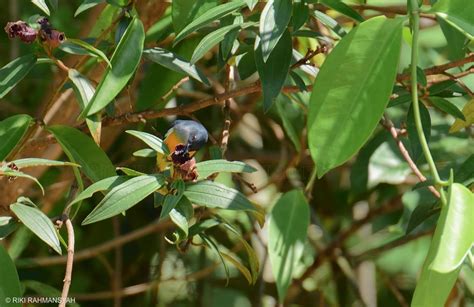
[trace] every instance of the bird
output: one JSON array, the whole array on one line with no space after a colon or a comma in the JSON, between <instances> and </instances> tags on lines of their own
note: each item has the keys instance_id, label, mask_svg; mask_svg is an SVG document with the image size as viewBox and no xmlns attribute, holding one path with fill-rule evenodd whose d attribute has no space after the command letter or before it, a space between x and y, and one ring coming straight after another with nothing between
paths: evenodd
<instances>
[{"instance_id":1,"label":"bird","mask_svg":"<svg viewBox=\"0 0 474 307\"><path fill-rule=\"evenodd\" d=\"M182 164L191 159L199 149L203 147L208 142L208 132L204 126L198 122L193 120L175 120L170 128L165 135L164 143L165 143L169 150L169 156L159 155L157 161L158 168L162 170L168 166L171 160L173 163Z\"/></svg>"}]
</instances>

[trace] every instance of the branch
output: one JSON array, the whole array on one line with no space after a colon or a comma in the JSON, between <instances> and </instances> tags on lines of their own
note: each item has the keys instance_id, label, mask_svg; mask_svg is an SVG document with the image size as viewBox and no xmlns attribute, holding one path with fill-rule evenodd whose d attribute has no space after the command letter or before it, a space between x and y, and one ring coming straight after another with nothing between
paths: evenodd
<instances>
[{"instance_id":1,"label":"branch","mask_svg":"<svg viewBox=\"0 0 474 307\"><path fill-rule=\"evenodd\" d=\"M62 291L61 298L59 305L59 307L65 307L72 278L72 273L74 257L74 251L75 239L73 226L71 220L67 216L65 222L68 235L68 242L67 253L66 268L65 277L63 281L64 283Z\"/></svg>"},{"instance_id":2,"label":"branch","mask_svg":"<svg viewBox=\"0 0 474 307\"><path fill-rule=\"evenodd\" d=\"M410 168L415 174L419 179L422 182L426 181L427 179L420 171L417 166L411 158L410 154L408 152L403 143L399 138L399 135L397 130L394 126L392 121L388 117L384 116L383 120L381 120L381 124L385 129L389 131L395 141L396 142L400 152L408 164ZM440 194L433 185L427 188L438 198L440 198Z\"/></svg>"},{"instance_id":3,"label":"branch","mask_svg":"<svg viewBox=\"0 0 474 307\"><path fill-rule=\"evenodd\" d=\"M169 221L164 222L154 222L144 227L109 241L86 249L76 253L75 258L76 262L95 257L101 254L111 250L116 247L123 245L152 233L157 232L172 226L173 224ZM47 266L63 264L67 262L67 256L56 256L54 257L44 257L34 258L18 259L16 262L17 267L24 267Z\"/></svg>"}]
</instances>

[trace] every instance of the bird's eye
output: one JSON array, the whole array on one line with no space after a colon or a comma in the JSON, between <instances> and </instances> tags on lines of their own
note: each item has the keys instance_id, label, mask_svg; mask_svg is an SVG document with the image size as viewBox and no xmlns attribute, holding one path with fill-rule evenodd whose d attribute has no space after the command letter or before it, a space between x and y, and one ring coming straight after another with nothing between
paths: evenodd
<instances>
[{"instance_id":1,"label":"bird's eye","mask_svg":"<svg viewBox=\"0 0 474 307\"><path fill-rule=\"evenodd\" d=\"M196 141L197 138L196 135L193 135L191 139L192 141Z\"/></svg>"}]
</instances>

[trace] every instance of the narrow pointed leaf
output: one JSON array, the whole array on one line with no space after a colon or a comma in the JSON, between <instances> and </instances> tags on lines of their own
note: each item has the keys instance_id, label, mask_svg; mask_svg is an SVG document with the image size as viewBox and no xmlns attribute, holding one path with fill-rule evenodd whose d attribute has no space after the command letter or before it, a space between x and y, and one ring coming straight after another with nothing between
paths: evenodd
<instances>
[{"instance_id":1,"label":"narrow pointed leaf","mask_svg":"<svg viewBox=\"0 0 474 307\"><path fill-rule=\"evenodd\" d=\"M471 126L474 122L474 99L471 99L470 101L466 103L462 110L462 112L465 118L465 120L457 119L455 121L450 128L449 131L451 133L457 132L464 128L467 128Z\"/></svg>"},{"instance_id":2,"label":"narrow pointed leaf","mask_svg":"<svg viewBox=\"0 0 474 307\"><path fill-rule=\"evenodd\" d=\"M407 120L406 120L408 136L410 143L410 150L411 158L416 162L421 157L422 153L422 149L418 135L414 117L413 105L410 105L407 116ZM429 112L424 104L420 103L419 107L420 111L420 116L422 125L425 138L429 141L431 134L431 118Z\"/></svg>"},{"instance_id":3,"label":"narrow pointed leaf","mask_svg":"<svg viewBox=\"0 0 474 307\"><path fill-rule=\"evenodd\" d=\"M154 150L159 153L163 154L167 154L170 152L169 151L166 145L161 139L154 135L145 132L132 130L125 131L129 134L134 136L140 139Z\"/></svg>"},{"instance_id":4,"label":"narrow pointed leaf","mask_svg":"<svg viewBox=\"0 0 474 307\"><path fill-rule=\"evenodd\" d=\"M209 81L205 75L197 66L190 63L178 55L170 51L157 47L150 49L148 49L143 52L146 58L156 63L174 71L180 73L187 75L209 86L210 86Z\"/></svg>"},{"instance_id":5,"label":"narrow pointed leaf","mask_svg":"<svg viewBox=\"0 0 474 307\"><path fill-rule=\"evenodd\" d=\"M94 183L88 187L77 196L69 205L70 206L81 201L91 197L97 192L102 192L110 190L115 187L123 183L132 178L133 177L127 176L114 176L112 177L106 178Z\"/></svg>"},{"instance_id":6,"label":"narrow pointed leaf","mask_svg":"<svg viewBox=\"0 0 474 307\"><path fill-rule=\"evenodd\" d=\"M285 32L291 18L292 12L292 0L269 0L266 4L261 14L259 32L262 56L263 58L263 62L267 62L273 50Z\"/></svg>"},{"instance_id":7,"label":"narrow pointed leaf","mask_svg":"<svg viewBox=\"0 0 474 307\"><path fill-rule=\"evenodd\" d=\"M15 164L19 169L30 167L43 166L73 166L80 167L80 165L73 163L46 159L38 158L27 158L23 159L19 159L10 162Z\"/></svg>"},{"instance_id":8,"label":"narrow pointed leaf","mask_svg":"<svg viewBox=\"0 0 474 307\"><path fill-rule=\"evenodd\" d=\"M99 57L106 62L109 67L113 66L111 64L111 63L107 57L101 50L82 40L78 39L74 39L68 38L67 41L68 42L79 46L83 48L88 51L94 55Z\"/></svg>"},{"instance_id":9,"label":"narrow pointed leaf","mask_svg":"<svg viewBox=\"0 0 474 307\"><path fill-rule=\"evenodd\" d=\"M39 186L41 190L43 195L44 195L45 192L43 187L39 181L38 180L38 179L32 176L22 172L13 170L9 168L3 168L0 172L0 176L17 177L22 178L26 178L33 181Z\"/></svg>"},{"instance_id":10,"label":"narrow pointed leaf","mask_svg":"<svg viewBox=\"0 0 474 307\"><path fill-rule=\"evenodd\" d=\"M361 22L365 21L365 19L355 10L340 0L321 0L321 3L330 8L356 21Z\"/></svg>"},{"instance_id":11,"label":"narrow pointed leaf","mask_svg":"<svg viewBox=\"0 0 474 307\"><path fill-rule=\"evenodd\" d=\"M32 3L42 10L45 14L49 16L50 15L50 11L45 1L46 0L31 0Z\"/></svg>"},{"instance_id":12,"label":"narrow pointed leaf","mask_svg":"<svg viewBox=\"0 0 474 307\"><path fill-rule=\"evenodd\" d=\"M98 112L107 106L120 92L126 85L133 76L141 58L145 35L142 22L138 18L134 18L130 23L125 33L122 37L114 52L110 61L113 67L108 67L101 81L96 89L96 91L90 103L85 110L81 113L81 117L87 115L91 115Z\"/></svg>"},{"instance_id":13,"label":"narrow pointed leaf","mask_svg":"<svg viewBox=\"0 0 474 307\"><path fill-rule=\"evenodd\" d=\"M292 279L294 279L295 269L302 255L307 235L307 229L309 225L309 206L301 190L294 190L284 194L278 201L272 209L269 227L269 242L268 249L271 266L276 282L280 301L283 302Z\"/></svg>"},{"instance_id":14,"label":"narrow pointed leaf","mask_svg":"<svg viewBox=\"0 0 474 307\"><path fill-rule=\"evenodd\" d=\"M10 206L10 208L15 214L21 222L42 240L60 254L61 254L61 249L58 235L54 226L51 220L40 210L38 208L27 205L20 203L15 203Z\"/></svg>"},{"instance_id":15,"label":"narrow pointed leaf","mask_svg":"<svg viewBox=\"0 0 474 307\"><path fill-rule=\"evenodd\" d=\"M314 85L310 101L308 120L308 142L312 157L315 162L318 172L320 178L331 169L347 161L358 151L369 138L376 127L388 103L396 76L401 44L402 24L401 20L388 19L384 17L376 17L362 23L342 39L328 56L321 68Z\"/></svg>"},{"instance_id":16,"label":"narrow pointed leaf","mask_svg":"<svg viewBox=\"0 0 474 307\"><path fill-rule=\"evenodd\" d=\"M474 13L474 2L470 1L456 0L438 0L431 10L432 13L436 13L440 17L461 31L467 36L472 40L474 36L474 23L473 19Z\"/></svg>"},{"instance_id":17,"label":"narrow pointed leaf","mask_svg":"<svg viewBox=\"0 0 474 307\"><path fill-rule=\"evenodd\" d=\"M36 55L30 54L17 58L0 69L0 98L2 98L16 86L28 73L32 69L34 65L37 61Z\"/></svg>"},{"instance_id":18,"label":"narrow pointed leaf","mask_svg":"<svg viewBox=\"0 0 474 307\"><path fill-rule=\"evenodd\" d=\"M206 178L213 174L222 172L239 173L245 172L246 173L251 173L256 171L256 169L249 165L243 162L237 161L229 161L220 159L218 160L211 160L200 162L196 164L196 168L199 175L198 179L201 178Z\"/></svg>"},{"instance_id":19,"label":"narrow pointed leaf","mask_svg":"<svg viewBox=\"0 0 474 307\"><path fill-rule=\"evenodd\" d=\"M264 62L261 41L256 40L255 61L258 72L262 85L264 110L267 111L270 109L283 86L289 72L292 54L292 42L290 33L286 31L277 44L266 62Z\"/></svg>"},{"instance_id":20,"label":"narrow pointed leaf","mask_svg":"<svg viewBox=\"0 0 474 307\"><path fill-rule=\"evenodd\" d=\"M452 116L461 120L465 120L465 117L461 110L458 109L454 104L447 100L443 98L439 97L430 97L430 102L435 106L442 111L447 113L448 114L452 115Z\"/></svg>"},{"instance_id":21,"label":"narrow pointed leaf","mask_svg":"<svg viewBox=\"0 0 474 307\"><path fill-rule=\"evenodd\" d=\"M94 182L98 181L105 178L115 176L116 174L114 166L108 157L100 147L89 137L77 129L71 127L59 125L49 126L48 130L52 132L71 162L81 165L81 171Z\"/></svg>"},{"instance_id":22,"label":"narrow pointed leaf","mask_svg":"<svg viewBox=\"0 0 474 307\"><path fill-rule=\"evenodd\" d=\"M5 160L15 147L20 141L24 136L33 120L29 115L21 114L12 116L0 122L0 161Z\"/></svg>"},{"instance_id":23,"label":"narrow pointed leaf","mask_svg":"<svg viewBox=\"0 0 474 307\"><path fill-rule=\"evenodd\" d=\"M74 17L76 17L83 12L97 5L105 2L105 0L84 0L75 12Z\"/></svg>"},{"instance_id":24,"label":"narrow pointed leaf","mask_svg":"<svg viewBox=\"0 0 474 307\"><path fill-rule=\"evenodd\" d=\"M85 225L97 222L117 215L129 209L151 194L162 186L164 185L165 179L162 175L158 174L159 175L147 175L135 177L111 189L104 198L84 220L81 225Z\"/></svg>"},{"instance_id":25,"label":"narrow pointed leaf","mask_svg":"<svg viewBox=\"0 0 474 307\"><path fill-rule=\"evenodd\" d=\"M322 12L318 11L314 11L314 14L315 18L322 22L322 23L328 27L337 35L342 38L343 37L347 34L346 30L340 26L338 22L334 19Z\"/></svg>"},{"instance_id":26,"label":"narrow pointed leaf","mask_svg":"<svg viewBox=\"0 0 474 307\"><path fill-rule=\"evenodd\" d=\"M175 45L189 35L189 34L198 30L212 22L221 18L231 13L244 6L245 6L245 2L241 0L235 0L217 6L210 9L192 21L179 32L176 37L174 41L174 45Z\"/></svg>"},{"instance_id":27,"label":"narrow pointed leaf","mask_svg":"<svg viewBox=\"0 0 474 307\"><path fill-rule=\"evenodd\" d=\"M156 151L152 149L147 148L145 149L138 150L133 153L133 156L139 157L143 157L147 158L151 157L155 157L157 156L157 152Z\"/></svg>"}]
</instances>

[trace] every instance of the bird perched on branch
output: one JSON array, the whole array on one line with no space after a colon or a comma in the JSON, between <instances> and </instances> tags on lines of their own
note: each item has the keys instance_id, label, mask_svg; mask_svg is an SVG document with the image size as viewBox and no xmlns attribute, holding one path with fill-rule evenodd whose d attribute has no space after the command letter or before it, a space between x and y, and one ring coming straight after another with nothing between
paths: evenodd
<instances>
[{"instance_id":1,"label":"bird perched on branch","mask_svg":"<svg viewBox=\"0 0 474 307\"><path fill-rule=\"evenodd\" d=\"M185 174L190 173L192 178L194 176L192 172L195 162L193 155L208 142L208 133L203 125L193 120L176 120L168 131L165 136L164 142L167 146L170 152L169 156L162 155L158 155L157 160L158 169L163 170L171 164L174 165L174 169L177 170L184 171Z\"/></svg>"}]
</instances>

